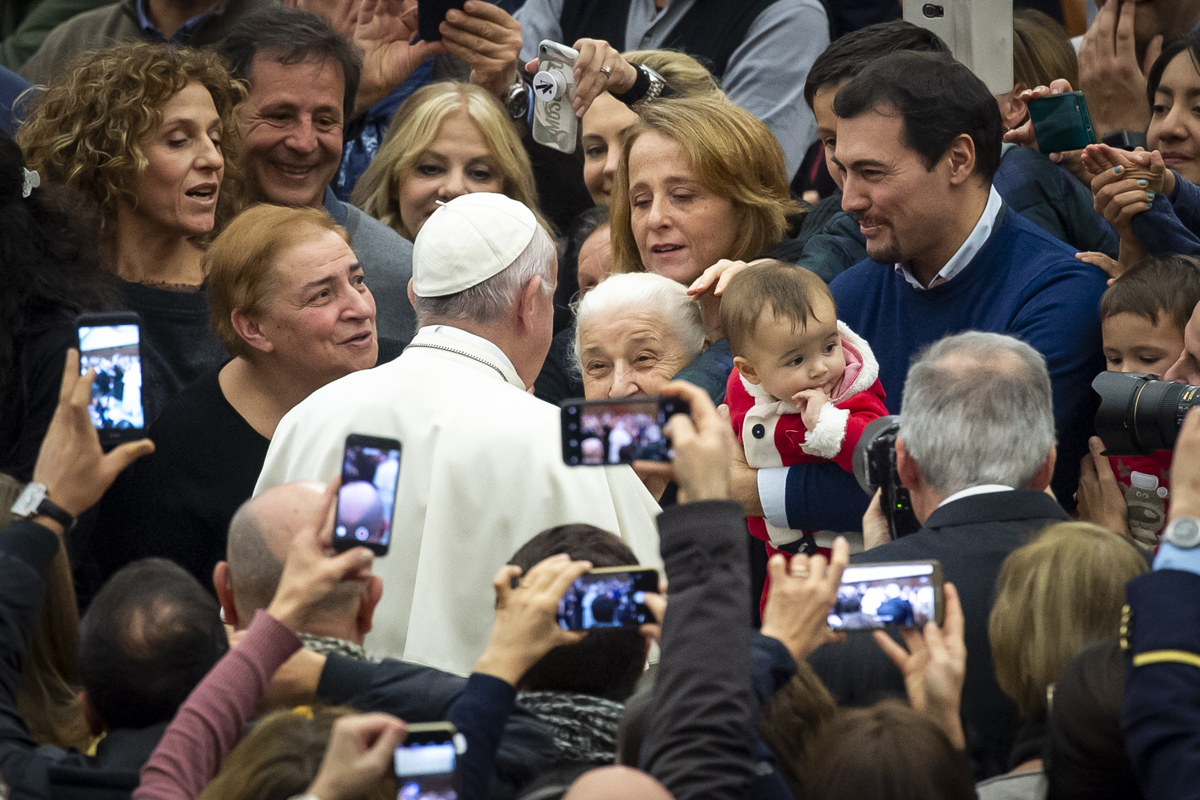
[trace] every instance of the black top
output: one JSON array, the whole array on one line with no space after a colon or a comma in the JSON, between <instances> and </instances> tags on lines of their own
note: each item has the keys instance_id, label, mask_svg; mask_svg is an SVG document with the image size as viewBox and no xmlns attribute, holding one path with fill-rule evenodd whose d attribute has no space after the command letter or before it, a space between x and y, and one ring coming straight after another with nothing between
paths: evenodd
<instances>
[{"instance_id":1,"label":"black top","mask_svg":"<svg viewBox=\"0 0 1200 800\"><path fill-rule=\"evenodd\" d=\"M1004 559L1050 525L1069 519L1059 504L1044 492L1025 490L968 496L936 509L918 532L852 557L851 564L938 559L942 563L944 578L958 588L965 619L965 641L968 654L962 701L962 713L967 749L977 780L1005 772L1020 723L1015 703L1000 690L995 678L988 634L988 619L994 599L994 586ZM852 633L844 644L823 646L811 656L810 663L840 705L867 705L887 695L904 696L904 678L868 635Z\"/></svg>"},{"instance_id":2,"label":"black top","mask_svg":"<svg viewBox=\"0 0 1200 800\"><path fill-rule=\"evenodd\" d=\"M564 400L583 397L584 393L582 378L575 369L573 356L575 333L575 326L573 320L568 327L555 335L542 368L535 380L534 395L538 398L557 406Z\"/></svg>"},{"instance_id":3,"label":"black top","mask_svg":"<svg viewBox=\"0 0 1200 800\"><path fill-rule=\"evenodd\" d=\"M119 280L126 307L141 315L142 390L146 424L151 424L162 412L171 398L206 372L223 364L229 357L222 343L210 329L208 291L202 288L195 291L172 291Z\"/></svg>"},{"instance_id":4,"label":"black top","mask_svg":"<svg viewBox=\"0 0 1200 800\"><path fill-rule=\"evenodd\" d=\"M15 361L9 374L12 383L5 388L3 405L0 409L0 470L24 482L31 480L37 455L57 404L67 348L77 346L77 332L73 323L62 323L26 339L18 344Z\"/></svg>"},{"instance_id":5,"label":"black top","mask_svg":"<svg viewBox=\"0 0 1200 800\"><path fill-rule=\"evenodd\" d=\"M219 387L219 368L211 370L169 402L148 432L157 450L136 462L120 476L102 499L97 526L90 545L101 583L130 561L151 556L165 557L181 565L211 592L213 567L225 557L228 524L240 504L252 496L270 441L259 433L231 406Z\"/></svg>"}]
</instances>

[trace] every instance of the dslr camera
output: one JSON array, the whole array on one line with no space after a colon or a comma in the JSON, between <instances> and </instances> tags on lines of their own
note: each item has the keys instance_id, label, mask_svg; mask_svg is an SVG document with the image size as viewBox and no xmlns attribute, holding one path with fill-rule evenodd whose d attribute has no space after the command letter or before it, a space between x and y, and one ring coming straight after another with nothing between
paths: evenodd
<instances>
[{"instance_id":1,"label":"dslr camera","mask_svg":"<svg viewBox=\"0 0 1200 800\"><path fill-rule=\"evenodd\" d=\"M1132 455L1148 455L1159 450L1174 449L1179 430L1189 410L1200 403L1200 388L1159 380L1152 374L1101 372L1092 383L1093 389L1100 395L1101 403L1095 419L1096 433L1106 445L1105 455L1123 456Z\"/></svg>"},{"instance_id":2,"label":"dslr camera","mask_svg":"<svg viewBox=\"0 0 1200 800\"><path fill-rule=\"evenodd\" d=\"M881 490L881 508L887 520L892 539L915 533L921 527L913 511L909 491L900 481L896 465L896 438L899 431L900 416L890 415L873 420L866 426L853 454L854 474L860 486L869 496L873 496L876 490Z\"/></svg>"}]
</instances>

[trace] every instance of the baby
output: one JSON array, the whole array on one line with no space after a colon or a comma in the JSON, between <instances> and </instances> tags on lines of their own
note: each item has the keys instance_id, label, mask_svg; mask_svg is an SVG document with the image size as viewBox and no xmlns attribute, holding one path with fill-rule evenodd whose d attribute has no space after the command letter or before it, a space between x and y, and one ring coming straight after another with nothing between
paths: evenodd
<instances>
[{"instance_id":1,"label":"baby","mask_svg":"<svg viewBox=\"0 0 1200 800\"><path fill-rule=\"evenodd\" d=\"M868 344L837 319L835 301L822 279L803 268L777 261L764 261L732 277L721 299L721 324L733 354L735 367L728 381L726 395L734 430L743 444L748 464L759 469L822 461L832 461L852 473L852 454L867 423L887 414L876 360ZM810 533L775 527L761 517L747 519L750 532L767 543L768 554L814 553L818 547Z\"/></svg>"},{"instance_id":2,"label":"baby","mask_svg":"<svg viewBox=\"0 0 1200 800\"><path fill-rule=\"evenodd\" d=\"M1100 310L1104 354L1108 371L1131 373L1150 373L1162 377L1184 350L1183 330L1195 307L1200 301L1200 262L1183 255L1143 263L1113 281L1101 299ZM1147 456L1113 456L1108 459L1125 498L1127 527L1134 541L1143 552L1152 554L1157 546L1167 518L1172 450L1162 450ZM1100 521L1105 524L1120 525L1115 521Z\"/></svg>"}]
</instances>

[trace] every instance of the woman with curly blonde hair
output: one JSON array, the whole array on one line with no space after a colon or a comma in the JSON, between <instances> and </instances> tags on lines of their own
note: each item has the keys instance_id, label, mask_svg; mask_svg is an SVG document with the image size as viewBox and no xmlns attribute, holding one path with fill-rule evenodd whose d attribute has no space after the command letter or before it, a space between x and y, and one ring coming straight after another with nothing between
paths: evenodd
<instances>
[{"instance_id":1,"label":"woman with curly blonde hair","mask_svg":"<svg viewBox=\"0 0 1200 800\"><path fill-rule=\"evenodd\" d=\"M72 186L94 203L100 222L102 262L119 280L126 307L142 314L143 393L147 423L155 418L165 402L181 388L228 357L209 327L202 258L205 245L240 208L239 184L231 174L234 110L246 94L219 57L209 52L140 42L82 55L64 79L48 87L35 102L17 136L30 168L51 184Z\"/></svg>"},{"instance_id":2,"label":"woman with curly blonde hair","mask_svg":"<svg viewBox=\"0 0 1200 800\"><path fill-rule=\"evenodd\" d=\"M544 227L551 228L540 213L530 161L516 130L496 100L476 85L454 82L438 82L419 89L400 107L390 126L383 146L350 195L352 203L397 231L402 236L411 241L439 204L469 192L499 192L530 207Z\"/></svg>"}]
</instances>

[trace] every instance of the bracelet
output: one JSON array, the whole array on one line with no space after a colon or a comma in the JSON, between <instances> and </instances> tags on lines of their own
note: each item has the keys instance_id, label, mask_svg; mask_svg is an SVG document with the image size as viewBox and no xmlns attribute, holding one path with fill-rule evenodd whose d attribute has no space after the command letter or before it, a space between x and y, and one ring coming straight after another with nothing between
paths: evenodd
<instances>
[{"instance_id":1,"label":"bracelet","mask_svg":"<svg viewBox=\"0 0 1200 800\"><path fill-rule=\"evenodd\" d=\"M642 101L650 90L652 81L648 69L641 65L635 65L638 74L634 84L628 91L621 93L610 93L613 97L626 105L631 106L638 102Z\"/></svg>"}]
</instances>

